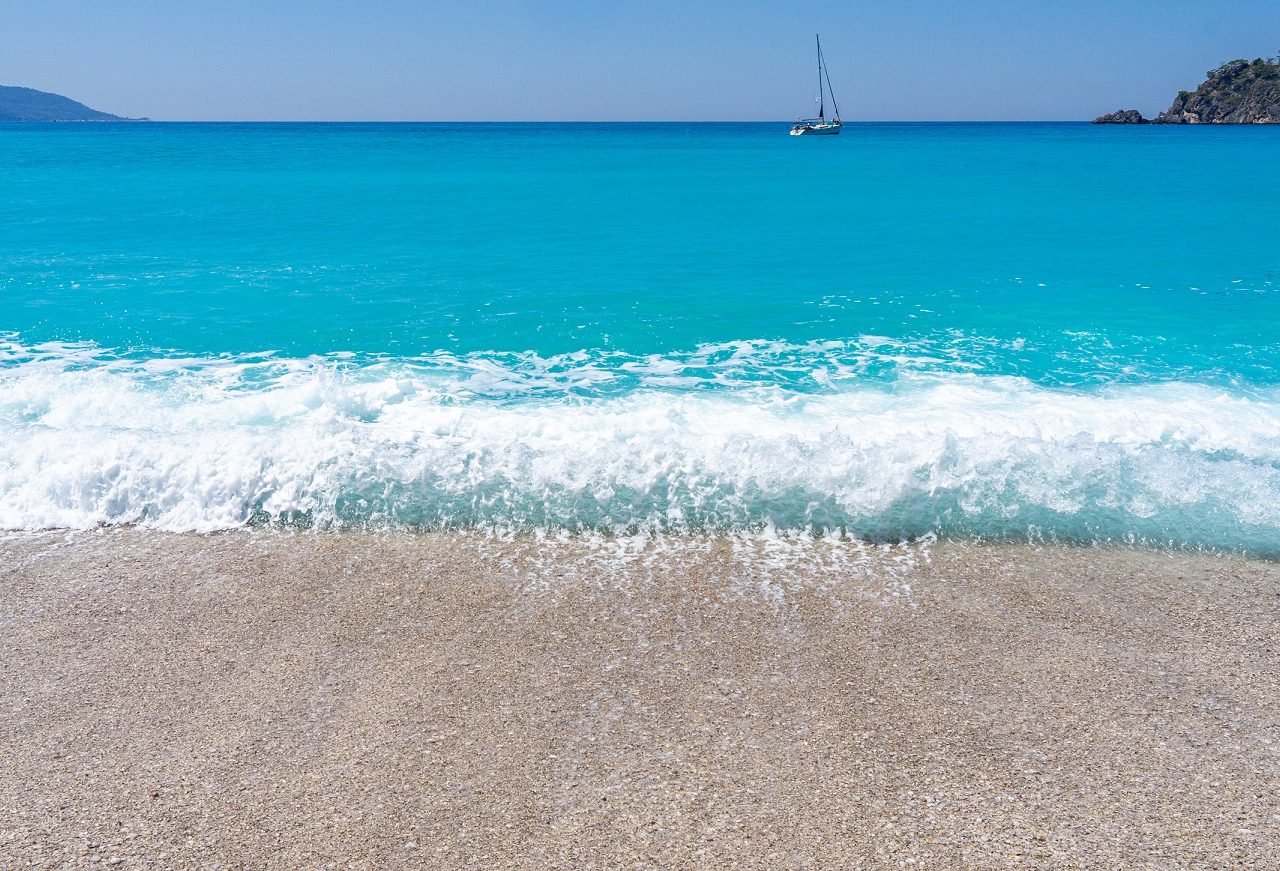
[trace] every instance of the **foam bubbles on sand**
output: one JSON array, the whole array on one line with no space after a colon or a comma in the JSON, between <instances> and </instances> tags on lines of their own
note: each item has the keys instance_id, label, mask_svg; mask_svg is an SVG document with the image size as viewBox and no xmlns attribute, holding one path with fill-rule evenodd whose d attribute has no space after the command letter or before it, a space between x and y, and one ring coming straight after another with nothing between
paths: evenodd
<instances>
[{"instance_id":1,"label":"foam bubbles on sand","mask_svg":"<svg viewBox=\"0 0 1280 871\"><path fill-rule=\"evenodd\" d=\"M619 535L538 531L532 534L487 531L464 534L464 547L474 547L481 561L494 565L494 575L514 582L525 594L554 597L570 592L604 593L631 592L639 603L649 601L642 588L661 579L697 574L728 596L747 598L784 609L797 593L824 594L835 600L851 595L913 606L912 581L929 565L936 538L930 534L911 541L875 544L829 532L821 535L768 528L711 534L648 532Z\"/></svg>"}]
</instances>

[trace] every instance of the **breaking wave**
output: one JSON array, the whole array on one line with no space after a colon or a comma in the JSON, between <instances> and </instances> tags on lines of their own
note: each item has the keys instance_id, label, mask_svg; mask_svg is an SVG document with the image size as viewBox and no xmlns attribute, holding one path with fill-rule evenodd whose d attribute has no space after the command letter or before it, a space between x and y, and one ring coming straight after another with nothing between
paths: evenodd
<instances>
[{"instance_id":1,"label":"breaking wave","mask_svg":"<svg viewBox=\"0 0 1280 871\"><path fill-rule=\"evenodd\" d=\"M856 343L780 347L744 342L661 358L599 352L545 359L529 354L437 355L421 358L130 357L83 344L0 347L0 528L78 528L129 522L169 530L209 531L262 522L327 527L533 529L678 532L778 528L897 541L927 535L1135 542L1280 554L1280 388L1174 381L1057 387L1012 376L977 374L927 352L865 337Z\"/></svg>"}]
</instances>

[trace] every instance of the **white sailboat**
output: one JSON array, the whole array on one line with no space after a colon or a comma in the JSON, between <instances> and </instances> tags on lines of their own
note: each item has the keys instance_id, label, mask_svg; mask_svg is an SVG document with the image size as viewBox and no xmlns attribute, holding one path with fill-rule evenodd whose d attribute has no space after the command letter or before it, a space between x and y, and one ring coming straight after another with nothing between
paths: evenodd
<instances>
[{"instance_id":1,"label":"white sailboat","mask_svg":"<svg viewBox=\"0 0 1280 871\"><path fill-rule=\"evenodd\" d=\"M790 132L791 136L812 135L837 135L841 131L842 124L820 45L820 38L816 36L818 63L818 75L820 112L816 119L800 120L791 127ZM825 119L825 94L830 94L833 107L834 118L830 122Z\"/></svg>"}]
</instances>

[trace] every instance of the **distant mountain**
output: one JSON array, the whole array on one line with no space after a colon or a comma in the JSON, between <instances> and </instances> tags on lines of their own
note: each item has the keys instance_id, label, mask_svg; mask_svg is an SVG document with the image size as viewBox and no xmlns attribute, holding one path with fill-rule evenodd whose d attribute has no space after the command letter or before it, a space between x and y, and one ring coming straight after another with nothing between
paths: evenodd
<instances>
[{"instance_id":1,"label":"distant mountain","mask_svg":"<svg viewBox=\"0 0 1280 871\"><path fill-rule=\"evenodd\" d=\"M1098 117L1093 123L1129 124L1280 124L1280 58L1273 60L1259 58L1251 62L1243 59L1233 60L1207 73L1207 78L1195 91L1179 93L1170 108L1152 120L1145 119L1135 110L1121 110Z\"/></svg>"},{"instance_id":2,"label":"distant mountain","mask_svg":"<svg viewBox=\"0 0 1280 871\"><path fill-rule=\"evenodd\" d=\"M92 109L67 97L23 87L0 86L0 122L96 121L121 121L146 119L129 119Z\"/></svg>"}]
</instances>

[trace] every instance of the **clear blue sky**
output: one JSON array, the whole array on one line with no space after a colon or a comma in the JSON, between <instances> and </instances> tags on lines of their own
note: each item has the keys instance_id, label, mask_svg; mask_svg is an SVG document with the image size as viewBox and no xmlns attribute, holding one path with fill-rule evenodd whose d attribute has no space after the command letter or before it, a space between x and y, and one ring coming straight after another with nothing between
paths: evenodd
<instances>
[{"instance_id":1,"label":"clear blue sky","mask_svg":"<svg viewBox=\"0 0 1280 871\"><path fill-rule=\"evenodd\" d=\"M746 0L517 0L314 2L143 0L117 4L95 0L0 0L0 82L62 93L105 111L168 120L563 120L789 119L811 112L813 84L812 34L821 32L840 107L848 120L1007 120L1084 119L1122 106L1150 114L1167 107L1177 90L1196 86L1207 69L1229 59L1280 54L1280 1L1024 0L750 2Z\"/></svg>"}]
</instances>

